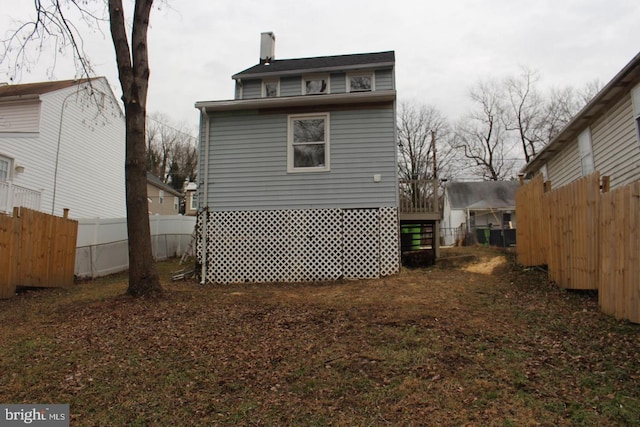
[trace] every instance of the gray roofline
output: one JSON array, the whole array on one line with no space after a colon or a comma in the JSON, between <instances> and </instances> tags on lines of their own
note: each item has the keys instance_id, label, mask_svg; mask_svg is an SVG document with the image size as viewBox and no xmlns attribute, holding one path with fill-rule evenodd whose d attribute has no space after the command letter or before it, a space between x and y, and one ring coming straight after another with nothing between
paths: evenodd
<instances>
[{"instance_id":1,"label":"gray roofline","mask_svg":"<svg viewBox=\"0 0 640 427\"><path fill-rule=\"evenodd\" d=\"M364 70L386 68L395 66L395 62L381 62L379 63L375 63L345 66L320 67L282 71L266 72L245 74L241 73L237 73L232 76L232 79L237 80L266 77L279 76L287 76L309 74L315 74L328 73L336 71L343 71Z\"/></svg>"},{"instance_id":2,"label":"gray roofline","mask_svg":"<svg viewBox=\"0 0 640 427\"><path fill-rule=\"evenodd\" d=\"M396 90L387 90L385 91L378 91L334 94L318 95L306 95L286 97L262 98L235 100L211 101L201 101L195 103L195 108L207 111L225 111L295 107L314 106L323 106L335 104L346 105L351 104L375 102L391 102L396 100Z\"/></svg>"},{"instance_id":3,"label":"gray roofline","mask_svg":"<svg viewBox=\"0 0 640 427\"><path fill-rule=\"evenodd\" d=\"M610 82L606 84L604 88L576 114L558 134L531 160L520 171L521 174L527 174L539 169L547 160L560 150L563 144L575 139L580 132L613 100L618 99L621 94L630 91L629 84L640 77L640 52L620 71L618 72Z\"/></svg>"}]
</instances>

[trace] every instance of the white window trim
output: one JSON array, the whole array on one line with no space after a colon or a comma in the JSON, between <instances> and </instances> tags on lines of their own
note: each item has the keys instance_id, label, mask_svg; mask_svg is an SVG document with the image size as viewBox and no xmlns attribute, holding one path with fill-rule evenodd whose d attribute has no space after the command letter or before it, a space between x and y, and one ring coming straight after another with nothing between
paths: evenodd
<instances>
[{"instance_id":1,"label":"white window trim","mask_svg":"<svg viewBox=\"0 0 640 427\"><path fill-rule=\"evenodd\" d=\"M175 211L179 211L180 205L179 198L180 197L174 196L174 209Z\"/></svg>"},{"instance_id":2,"label":"white window trim","mask_svg":"<svg viewBox=\"0 0 640 427\"><path fill-rule=\"evenodd\" d=\"M311 114L303 114L289 115L288 118L287 141L287 173L305 173L326 172L330 171L330 113L313 113ZM325 120L325 165L321 167L301 167L295 168L294 165L293 140L293 121L297 119L318 119L321 118Z\"/></svg>"},{"instance_id":3,"label":"white window trim","mask_svg":"<svg viewBox=\"0 0 640 427\"><path fill-rule=\"evenodd\" d=\"M11 181L13 178L13 159L9 157L0 154L0 160L7 162L7 174L6 181ZM3 180L1 179L0 179L1 182Z\"/></svg>"},{"instance_id":4,"label":"white window trim","mask_svg":"<svg viewBox=\"0 0 640 427\"><path fill-rule=\"evenodd\" d=\"M262 84L261 85L262 89L261 91L261 95L263 98L267 98L266 89L266 84L269 83L275 83L276 85L276 97L280 97L280 80L276 78L277 79L266 79L262 80Z\"/></svg>"},{"instance_id":5,"label":"white window trim","mask_svg":"<svg viewBox=\"0 0 640 427\"><path fill-rule=\"evenodd\" d=\"M301 93L304 95L316 95L329 94L331 93L330 86L330 78L328 74L319 74L317 75L303 75L301 82ZM311 80L325 80L327 85L325 92L320 93L306 94L306 82Z\"/></svg>"},{"instance_id":6,"label":"white window trim","mask_svg":"<svg viewBox=\"0 0 640 427\"><path fill-rule=\"evenodd\" d=\"M590 126L581 132L578 136L578 146L579 154L581 165L582 176L589 175L595 171L595 163L593 154L592 139L591 131ZM590 164L590 168L585 166Z\"/></svg>"},{"instance_id":7,"label":"white window trim","mask_svg":"<svg viewBox=\"0 0 640 427\"><path fill-rule=\"evenodd\" d=\"M351 77L369 76L371 80L371 87L369 91L375 91L375 72L373 71L360 71L362 72L357 72L347 73L346 78L346 84L347 92L352 92L351 87ZM355 91L358 92L369 92L367 91Z\"/></svg>"},{"instance_id":8,"label":"white window trim","mask_svg":"<svg viewBox=\"0 0 640 427\"><path fill-rule=\"evenodd\" d=\"M197 210L198 208L197 203L197 199L196 192L192 192L190 195L190 210Z\"/></svg>"},{"instance_id":9,"label":"white window trim","mask_svg":"<svg viewBox=\"0 0 640 427\"><path fill-rule=\"evenodd\" d=\"M635 126L636 126L636 135L639 145L640 143L640 84L636 86L631 90L631 95L633 110Z\"/></svg>"},{"instance_id":10,"label":"white window trim","mask_svg":"<svg viewBox=\"0 0 640 427\"><path fill-rule=\"evenodd\" d=\"M540 172L543 177L544 182L545 181L548 181L548 168L546 163L542 165L540 169Z\"/></svg>"},{"instance_id":11,"label":"white window trim","mask_svg":"<svg viewBox=\"0 0 640 427\"><path fill-rule=\"evenodd\" d=\"M163 190L159 190L158 196L159 202L159 204L163 204L164 196L164 192Z\"/></svg>"}]
</instances>

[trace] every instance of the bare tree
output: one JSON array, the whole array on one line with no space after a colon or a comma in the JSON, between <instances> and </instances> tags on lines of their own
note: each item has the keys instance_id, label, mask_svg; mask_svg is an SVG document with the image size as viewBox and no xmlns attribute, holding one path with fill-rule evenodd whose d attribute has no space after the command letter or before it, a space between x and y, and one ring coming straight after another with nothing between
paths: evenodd
<instances>
[{"instance_id":1,"label":"bare tree","mask_svg":"<svg viewBox=\"0 0 640 427\"><path fill-rule=\"evenodd\" d=\"M413 102L403 102L399 104L398 119L398 170L401 187L404 191L403 197L411 201L413 206L417 206L417 200L432 200L435 191L440 185L432 186L431 182L441 176L450 176L452 172L451 161L455 153L446 141L450 134L450 127L447 120L441 112L433 106L420 104Z\"/></svg>"},{"instance_id":2,"label":"bare tree","mask_svg":"<svg viewBox=\"0 0 640 427\"><path fill-rule=\"evenodd\" d=\"M512 145L509 141L505 125L506 117L503 88L497 80L483 80L470 90L470 97L474 105L474 109L456 123L452 143L454 148L460 151L473 175L479 176L486 180L502 180L511 176L515 163L515 159L512 153Z\"/></svg>"},{"instance_id":3,"label":"bare tree","mask_svg":"<svg viewBox=\"0 0 640 427\"><path fill-rule=\"evenodd\" d=\"M196 139L191 134L185 125L173 123L169 118L159 113L149 115L147 123L147 171L156 176L180 192L186 180L194 181L197 165L197 154Z\"/></svg>"},{"instance_id":4,"label":"bare tree","mask_svg":"<svg viewBox=\"0 0 640 427\"><path fill-rule=\"evenodd\" d=\"M523 66L520 75L516 77L507 77L504 81L506 100L505 130L516 133L524 155L525 162L529 162L546 142L544 135L545 124L547 120L545 101L538 91L536 85L539 80L539 74Z\"/></svg>"},{"instance_id":5,"label":"bare tree","mask_svg":"<svg viewBox=\"0 0 640 427\"><path fill-rule=\"evenodd\" d=\"M90 78L93 73L88 56L84 51L81 29L69 16L75 13L87 24L96 28L108 20L111 37L115 51L125 113L126 132L125 169L129 260L129 284L127 293L134 296L162 293L162 289L152 254L146 184L146 108L149 74L147 35L150 14L154 0L135 0L132 16L126 20L122 0L107 0L108 18L100 16L100 7L87 1L34 0L34 18L18 26L9 38L3 41L3 49L0 59L13 58L16 74L30 64L29 45L35 43L38 50L47 42L55 43L56 53L68 48L72 50L80 74Z\"/></svg>"}]
</instances>

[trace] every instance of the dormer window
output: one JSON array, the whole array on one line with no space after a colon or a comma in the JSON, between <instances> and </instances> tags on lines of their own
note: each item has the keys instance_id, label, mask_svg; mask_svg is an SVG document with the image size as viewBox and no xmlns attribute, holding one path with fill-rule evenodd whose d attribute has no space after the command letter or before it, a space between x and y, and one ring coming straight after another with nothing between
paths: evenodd
<instances>
[{"instance_id":1,"label":"dormer window","mask_svg":"<svg viewBox=\"0 0 640 427\"><path fill-rule=\"evenodd\" d=\"M279 97L279 79L271 79L269 80L263 80L262 85L262 97Z\"/></svg>"},{"instance_id":2,"label":"dormer window","mask_svg":"<svg viewBox=\"0 0 640 427\"><path fill-rule=\"evenodd\" d=\"M319 94L325 94L329 93L329 80L328 76L305 76L302 81L303 86L302 89L302 93L306 95Z\"/></svg>"},{"instance_id":3,"label":"dormer window","mask_svg":"<svg viewBox=\"0 0 640 427\"><path fill-rule=\"evenodd\" d=\"M369 72L365 73L355 73L347 75L347 92L361 92L370 91L374 90L374 83L373 72Z\"/></svg>"}]
</instances>

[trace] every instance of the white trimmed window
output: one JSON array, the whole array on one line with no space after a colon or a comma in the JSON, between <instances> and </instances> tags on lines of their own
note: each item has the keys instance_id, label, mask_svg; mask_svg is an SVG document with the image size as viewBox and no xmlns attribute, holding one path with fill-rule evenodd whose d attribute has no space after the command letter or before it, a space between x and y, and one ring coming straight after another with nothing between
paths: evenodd
<instances>
[{"instance_id":1,"label":"white trimmed window","mask_svg":"<svg viewBox=\"0 0 640 427\"><path fill-rule=\"evenodd\" d=\"M158 196L159 200L159 204L163 204L164 196L164 192L163 190L159 190L159 194Z\"/></svg>"},{"instance_id":2,"label":"white trimmed window","mask_svg":"<svg viewBox=\"0 0 640 427\"><path fill-rule=\"evenodd\" d=\"M11 178L10 169L12 163L11 159L8 158L3 156L0 156L0 181L6 181L10 179Z\"/></svg>"},{"instance_id":3,"label":"white trimmed window","mask_svg":"<svg viewBox=\"0 0 640 427\"><path fill-rule=\"evenodd\" d=\"M175 211L179 211L179 198L175 196L174 197L174 209Z\"/></svg>"},{"instance_id":4,"label":"white trimmed window","mask_svg":"<svg viewBox=\"0 0 640 427\"><path fill-rule=\"evenodd\" d=\"M592 148L591 129L587 128L579 134L578 138L579 150L580 157L581 161L582 175L585 176L590 174L594 172L594 160Z\"/></svg>"},{"instance_id":5,"label":"white trimmed window","mask_svg":"<svg viewBox=\"0 0 640 427\"><path fill-rule=\"evenodd\" d=\"M287 167L288 172L316 172L329 171L329 161L330 157L329 148L329 113L321 113L323 114L289 115L288 130L288 144Z\"/></svg>"},{"instance_id":6,"label":"white trimmed window","mask_svg":"<svg viewBox=\"0 0 640 427\"><path fill-rule=\"evenodd\" d=\"M197 210L198 205L197 201L197 197L195 192L192 192L190 195L190 210Z\"/></svg>"},{"instance_id":7,"label":"white trimmed window","mask_svg":"<svg viewBox=\"0 0 640 427\"><path fill-rule=\"evenodd\" d=\"M11 159L7 157L1 156L0 157L0 181L8 181L11 177Z\"/></svg>"},{"instance_id":8,"label":"white trimmed window","mask_svg":"<svg viewBox=\"0 0 640 427\"><path fill-rule=\"evenodd\" d=\"M304 76L302 80L302 93L306 95L321 94L326 94L330 93L329 83L329 79L328 75L316 75L314 76Z\"/></svg>"},{"instance_id":9,"label":"white trimmed window","mask_svg":"<svg viewBox=\"0 0 640 427\"><path fill-rule=\"evenodd\" d=\"M279 79L269 79L262 81L262 97L266 98L267 97L278 97L280 93Z\"/></svg>"},{"instance_id":10,"label":"white trimmed window","mask_svg":"<svg viewBox=\"0 0 640 427\"><path fill-rule=\"evenodd\" d=\"M638 141L640 144L640 85L637 85L634 89L633 87L631 94L632 98L633 110L636 127Z\"/></svg>"},{"instance_id":11,"label":"white trimmed window","mask_svg":"<svg viewBox=\"0 0 640 427\"><path fill-rule=\"evenodd\" d=\"M362 72L358 73L349 73L347 76L347 92L362 92L371 91L375 90L374 85L374 76L373 72Z\"/></svg>"}]
</instances>

